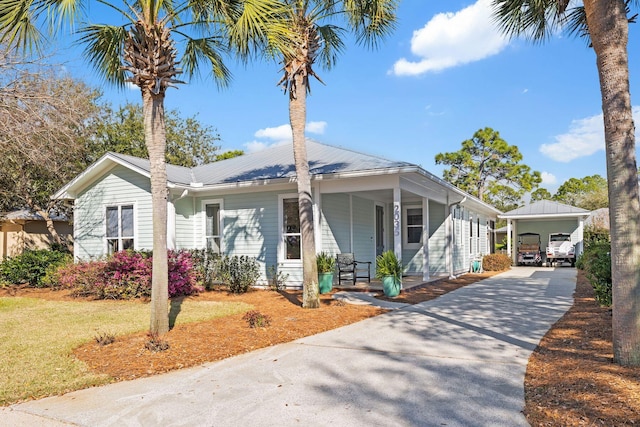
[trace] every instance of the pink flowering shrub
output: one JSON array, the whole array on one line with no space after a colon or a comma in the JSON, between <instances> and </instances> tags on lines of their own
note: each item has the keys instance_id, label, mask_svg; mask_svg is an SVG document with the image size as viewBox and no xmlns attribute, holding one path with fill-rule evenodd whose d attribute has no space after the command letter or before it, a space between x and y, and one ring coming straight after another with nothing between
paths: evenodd
<instances>
[{"instance_id":1,"label":"pink flowering shrub","mask_svg":"<svg viewBox=\"0 0 640 427\"><path fill-rule=\"evenodd\" d=\"M118 251L103 261L80 262L63 266L56 273L58 283L61 287L74 290L74 294L81 296L92 296L98 299L128 299L146 297L150 297L151 291L152 258L151 253L136 251ZM196 283L196 278L190 254L185 251L168 251L168 285L169 297L192 294L202 290Z\"/></svg>"}]
</instances>

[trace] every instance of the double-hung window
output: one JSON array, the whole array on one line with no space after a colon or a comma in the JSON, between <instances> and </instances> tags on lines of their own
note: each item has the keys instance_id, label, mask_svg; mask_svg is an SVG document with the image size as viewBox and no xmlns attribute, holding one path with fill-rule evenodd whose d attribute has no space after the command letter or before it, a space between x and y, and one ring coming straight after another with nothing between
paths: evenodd
<instances>
[{"instance_id":1,"label":"double-hung window","mask_svg":"<svg viewBox=\"0 0 640 427\"><path fill-rule=\"evenodd\" d=\"M106 231L107 251L108 255L121 250L134 249L134 205L118 205L116 206L106 206Z\"/></svg>"},{"instance_id":2,"label":"double-hung window","mask_svg":"<svg viewBox=\"0 0 640 427\"><path fill-rule=\"evenodd\" d=\"M404 244L406 248L413 248L415 249L420 247L422 243L423 225L423 213L421 207L413 206L409 206L405 208L405 239Z\"/></svg>"},{"instance_id":3,"label":"double-hung window","mask_svg":"<svg viewBox=\"0 0 640 427\"><path fill-rule=\"evenodd\" d=\"M218 254L221 252L220 247L220 203L205 203L205 230L206 248Z\"/></svg>"},{"instance_id":4,"label":"double-hung window","mask_svg":"<svg viewBox=\"0 0 640 427\"><path fill-rule=\"evenodd\" d=\"M301 233L299 213L299 206L297 198L284 198L282 201L282 225L284 244L284 258L287 260L301 260Z\"/></svg>"}]
</instances>

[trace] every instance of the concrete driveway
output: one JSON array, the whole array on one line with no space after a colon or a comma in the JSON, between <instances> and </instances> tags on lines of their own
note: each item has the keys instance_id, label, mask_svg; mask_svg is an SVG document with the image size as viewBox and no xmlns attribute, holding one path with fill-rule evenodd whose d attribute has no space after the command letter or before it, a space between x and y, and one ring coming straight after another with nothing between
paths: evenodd
<instances>
[{"instance_id":1,"label":"concrete driveway","mask_svg":"<svg viewBox=\"0 0 640 427\"><path fill-rule=\"evenodd\" d=\"M528 426L522 411L524 404L524 377L528 358L550 326L571 306L576 274L575 269L519 267L424 303L406 307L335 330L210 364L143 379L74 392L66 395L15 405L0 412L0 424L29 425L136 426L394 426Z\"/></svg>"}]
</instances>

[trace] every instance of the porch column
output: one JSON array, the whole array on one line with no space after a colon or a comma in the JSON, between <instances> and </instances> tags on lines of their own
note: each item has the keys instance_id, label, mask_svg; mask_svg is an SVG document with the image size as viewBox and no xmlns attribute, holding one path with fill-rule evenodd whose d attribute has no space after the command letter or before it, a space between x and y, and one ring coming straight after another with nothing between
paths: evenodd
<instances>
[{"instance_id":1,"label":"porch column","mask_svg":"<svg viewBox=\"0 0 640 427\"><path fill-rule=\"evenodd\" d=\"M423 250L423 280L428 281L430 277L429 268L430 270L429 253L429 201L426 197L422 199L423 236L422 240L423 244L422 248Z\"/></svg>"},{"instance_id":2,"label":"porch column","mask_svg":"<svg viewBox=\"0 0 640 427\"><path fill-rule=\"evenodd\" d=\"M454 225L452 217L453 206L454 205L450 203L449 196L447 196L447 209L445 223L445 259L446 269L449 273L449 277L452 278L454 277L453 270L453 235L453 229Z\"/></svg>"},{"instance_id":3,"label":"porch column","mask_svg":"<svg viewBox=\"0 0 640 427\"><path fill-rule=\"evenodd\" d=\"M403 259L402 258L402 231L401 198L401 192L399 186L395 186L393 189L393 223L394 245L394 251L399 260Z\"/></svg>"},{"instance_id":4,"label":"porch column","mask_svg":"<svg viewBox=\"0 0 640 427\"><path fill-rule=\"evenodd\" d=\"M316 253L322 252L322 240L321 223L322 225L321 216L322 211L321 206L320 184L316 183L316 185L312 187L313 195L313 205L314 227L315 241L316 249Z\"/></svg>"},{"instance_id":5,"label":"porch column","mask_svg":"<svg viewBox=\"0 0 640 427\"><path fill-rule=\"evenodd\" d=\"M167 250L176 250L176 218L175 207L174 202L168 201L167 206Z\"/></svg>"},{"instance_id":6,"label":"porch column","mask_svg":"<svg viewBox=\"0 0 640 427\"><path fill-rule=\"evenodd\" d=\"M578 231L577 229L578 237L578 242L575 249L575 254L576 258L583 252L584 244L584 217L579 217L578 220Z\"/></svg>"},{"instance_id":7,"label":"porch column","mask_svg":"<svg viewBox=\"0 0 640 427\"><path fill-rule=\"evenodd\" d=\"M511 257L512 253L511 246L511 236L512 226L511 219L507 219L507 229L506 233L507 241L507 255Z\"/></svg>"}]
</instances>

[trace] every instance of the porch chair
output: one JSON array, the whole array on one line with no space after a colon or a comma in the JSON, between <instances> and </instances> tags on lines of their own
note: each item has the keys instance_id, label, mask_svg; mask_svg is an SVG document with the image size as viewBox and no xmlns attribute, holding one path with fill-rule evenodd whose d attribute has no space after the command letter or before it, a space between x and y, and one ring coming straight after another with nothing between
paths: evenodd
<instances>
[{"instance_id":1,"label":"porch chair","mask_svg":"<svg viewBox=\"0 0 640 427\"><path fill-rule=\"evenodd\" d=\"M370 272L371 262L365 261L356 261L353 253L337 254L338 280L339 286L343 280L350 280L355 287L356 281L357 278L366 279L369 284L371 279Z\"/></svg>"}]
</instances>

